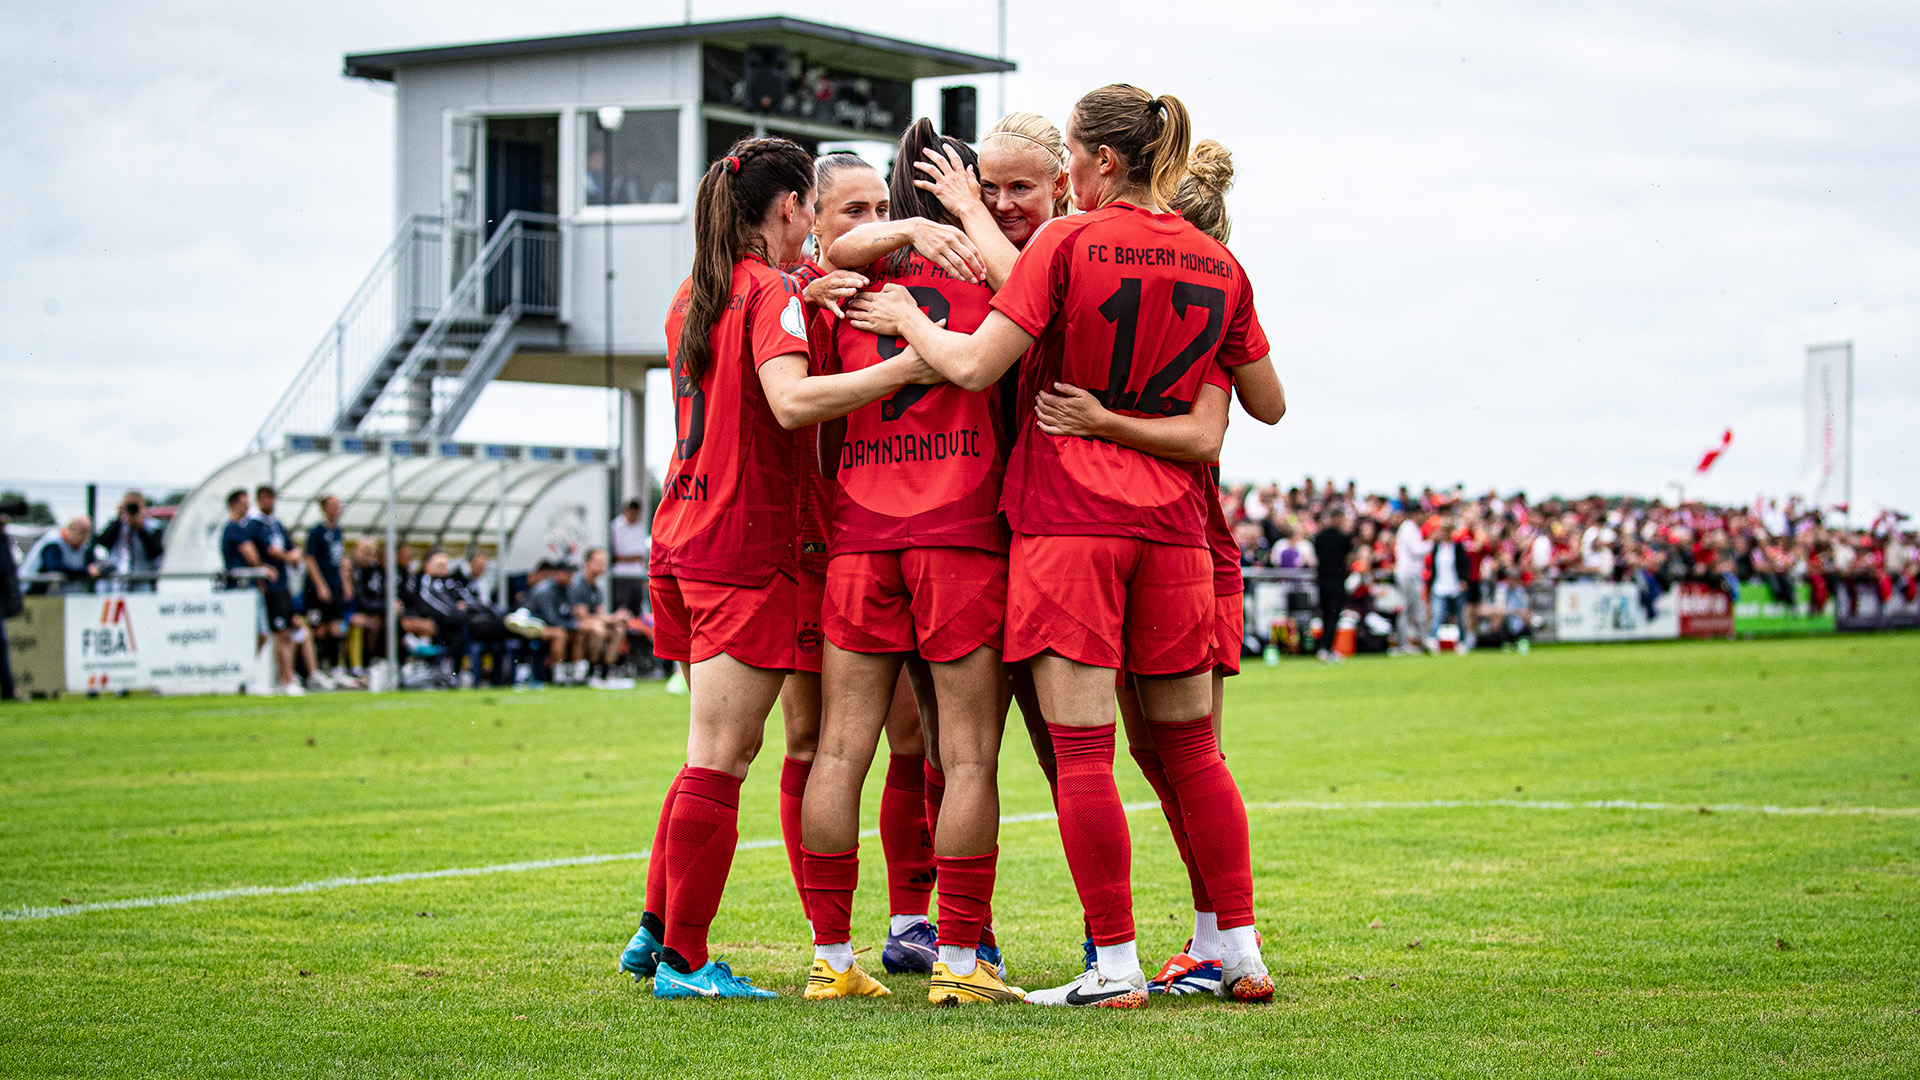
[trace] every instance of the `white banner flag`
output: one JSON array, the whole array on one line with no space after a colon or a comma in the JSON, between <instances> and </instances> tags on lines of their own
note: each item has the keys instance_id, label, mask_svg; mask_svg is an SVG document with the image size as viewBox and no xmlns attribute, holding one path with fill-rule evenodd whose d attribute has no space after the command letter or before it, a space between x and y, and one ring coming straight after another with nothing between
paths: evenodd
<instances>
[{"instance_id":1,"label":"white banner flag","mask_svg":"<svg viewBox=\"0 0 1920 1080\"><path fill-rule=\"evenodd\" d=\"M1801 491L1814 506L1821 507L1847 502L1850 491L1852 386L1852 347L1851 342L1808 347L1804 401L1806 434Z\"/></svg>"}]
</instances>

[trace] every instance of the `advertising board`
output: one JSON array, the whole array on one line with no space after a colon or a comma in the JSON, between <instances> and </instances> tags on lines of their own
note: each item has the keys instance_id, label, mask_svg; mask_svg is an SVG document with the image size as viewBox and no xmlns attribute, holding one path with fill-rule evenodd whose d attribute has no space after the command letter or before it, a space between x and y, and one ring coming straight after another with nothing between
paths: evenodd
<instances>
[{"instance_id":1,"label":"advertising board","mask_svg":"<svg viewBox=\"0 0 1920 1080\"><path fill-rule=\"evenodd\" d=\"M66 686L69 691L153 690L180 694L237 692L253 671L260 594L249 589L196 595L176 595L147 593L65 597L64 636Z\"/></svg>"},{"instance_id":2,"label":"advertising board","mask_svg":"<svg viewBox=\"0 0 1920 1080\"><path fill-rule=\"evenodd\" d=\"M1728 638L1734 634L1733 600L1725 592L1702 583L1689 581L1680 584L1677 591L1677 600L1680 636L1690 638Z\"/></svg>"},{"instance_id":3,"label":"advertising board","mask_svg":"<svg viewBox=\"0 0 1920 1080\"><path fill-rule=\"evenodd\" d=\"M1555 590L1554 635L1558 642L1628 641L1673 639L1679 636L1678 600L1672 591L1667 591L1658 598L1650 615L1643 604L1639 589L1633 584L1590 581L1575 581L1558 583Z\"/></svg>"},{"instance_id":4,"label":"advertising board","mask_svg":"<svg viewBox=\"0 0 1920 1080\"><path fill-rule=\"evenodd\" d=\"M1817 613L1813 611L1811 586L1804 581L1791 582L1792 598L1782 601L1761 581L1755 579L1744 586L1740 597L1733 605L1734 627L1736 635L1743 637L1821 633L1831 633L1836 629L1832 605Z\"/></svg>"},{"instance_id":5,"label":"advertising board","mask_svg":"<svg viewBox=\"0 0 1920 1080\"><path fill-rule=\"evenodd\" d=\"M1833 595L1835 629L1845 632L1855 632L1920 627L1920 599L1909 599L1898 582L1883 597L1879 583L1874 581L1841 581L1835 589Z\"/></svg>"}]
</instances>

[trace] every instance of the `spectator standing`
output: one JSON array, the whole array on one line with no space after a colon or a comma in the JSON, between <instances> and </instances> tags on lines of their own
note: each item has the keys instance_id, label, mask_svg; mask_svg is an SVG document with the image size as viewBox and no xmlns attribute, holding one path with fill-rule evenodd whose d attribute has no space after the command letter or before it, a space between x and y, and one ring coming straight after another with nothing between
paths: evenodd
<instances>
[{"instance_id":1,"label":"spectator standing","mask_svg":"<svg viewBox=\"0 0 1920 1080\"><path fill-rule=\"evenodd\" d=\"M356 678L365 675L365 659L369 654L379 659L378 664L384 669L384 643L388 616L392 609L392 600L379 547L372 539L362 538L354 546L352 571L354 603L347 650L349 669ZM390 686L391 672L377 682Z\"/></svg>"},{"instance_id":2,"label":"spectator standing","mask_svg":"<svg viewBox=\"0 0 1920 1080\"><path fill-rule=\"evenodd\" d=\"M157 524L148 518L146 501L139 491L127 491L114 519L101 531L100 544L108 551L108 560L115 574L124 577L131 574L152 574L158 572L163 552L163 543ZM154 592L157 584L152 580L125 582L124 589L130 592Z\"/></svg>"},{"instance_id":3,"label":"spectator standing","mask_svg":"<svg viewBox=\"0 0 1920 1080\"><path fill-rule=\"evenodd\" d=\"M610 538L612 561L611 607L616 611L624 611L637 615L645 612L648 592L647 574L651 543L651 528L642 518L640 501L629 500L610 525Z\"/></svg>"},{"instance_id":4,"label":"spectator standing","mask_svg":"<svg viewBox=\"0 0 1920 1080\"><path fill-rule=\"evenodd\" d=\"M92 525L86 517L75 517L60 530L43 535L28 553L21 572L25 575L58 575L63 579L59 584L33 583L28 590L32 594L75 594L89 591L93 581L111 572L111 566L97 558L92 538Z\"/></svg>"},{"instance_id":5,"label":"spectator standing","mask_svg":"<svg viewBox=\"0 0 1920 1080\"><path fill-rule=\"evenodd\" d=\"M291 590L290 573L294 563L287 532L274 515L276 493L270 485L260 485L255 492L256 506L246 517L246 526L257 564L268 572L262 590L266 610L268 631L272 637L276 667L276 691L289 696L300 696L306 692L295 673L296 630L304 630L304 625L298 619ZM310 640L302 633L301 638L311 652ZM314 661L309 657L310 671Z\"/></svg>"},{"instance_id":6,"label":"spectator standing","mask_svg":"<svg viewBox=\"0 0 1920 1080\"><path fill-rule=\"evenodd\" d=\"M7 531L10 515L26 511L24 500L0 506L0 701L15 700L16 688L11 668L5 621L21 614L24 609L18 571L13 547Z\"/></svg>"},{"instance_id":7,"label":"spectator standing","mask_svg":"<svg viewBox=\"0 0 1920 1080\"><path fill-rule=\"evenodd\" d=\"M1321 660L1334 660L1332 646L1340 614L1344 607L1345 591L1344 586L1349 570L1354 543L1344 508L1336 504L1327 514L1324 525L1313 537L1312 542L1318 569L1317 581L1322 632L1316 647Z\"/></svg>"},{"instance_id":8,"label":"spectator standing","mask_svg":"<svg viewBox=\"0 0 1920 1080\"><path fill-rule=\"evenodd\" d=\"M1425 589L1425 569L1432 545L1423 533L1416 511L1404 513L1394 536L1394 573L1396 586L1404 599L1399 621L1400 648L1404 653L1421 652L1430 618ZM1403 486L1402 497L1407 498Z\"/></svg>"},{"instance_id":9,"label":"spectator standing","mask_svg":"<svg viewBox=\"0 0 1920 1080\"><path fill-rule=\"evenodd\" d=\"M318 500L323 518L308 533L302 557L305 565L305 581L302 606L316 640L315 645L318 660L332 669L331 680L335 685L352 683L341 656L348 629L348 618L354 598L352 574L348 573L344 539L340 524L342 505L336 496L327 493Z\"/></svg>"},{"instance_id":10,"label":"spectator standing","mask_svg":"<svg viewBox=\"0 0 1920 1080\"><path fill-rule=\"evenodd\" d=\"M1465 634L1464 619L1465 585L1468 554L1460 541L1458 520L1451 512L1435 532L1427 563L1432 612L1428 644L1429 649L1437 652L1440 627L1450 619Z\"/></svg>"}]
</instances>

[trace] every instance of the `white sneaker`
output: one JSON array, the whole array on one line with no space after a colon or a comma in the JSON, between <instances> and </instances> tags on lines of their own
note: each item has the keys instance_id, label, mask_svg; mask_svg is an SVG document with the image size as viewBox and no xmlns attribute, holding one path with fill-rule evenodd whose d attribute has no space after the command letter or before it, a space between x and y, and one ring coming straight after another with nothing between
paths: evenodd
<instances>
[{"instance_id":1,"label":"white sneaker","mask_svg":"<svg viewBox=\"0 0 1920 1080\"><path fill-rule=\"evenodd\" d=\"M325 672L315 671L306 679L306 688L311 691L318 692L328 692L338 689L337 684Z\"/></svg>"},{"instance_id":2,"label":"white sneaker","mask_svg":"<svg viewBox=\"0 0 1920 1080\"><path fill-rule=\"evenodd\" d=\"M280 695L292 697L304 696L307 691L298 681L289 681L288 683L282 684L276 689Z\"/></svg>"},{"instance_id":3,"label":"white sneaker","mask_svg":"<svg viewBox=\"0 0 1920 1080\"><path fill-rule=\"evenodd\" d=\"M1214 992L1220 998L1249 1003L1270 1003L1274 995L1274 985L1261 955L1257 950L1245 954L1235 961L1223 961L1221 979Z\"/></svg>"},{"instance_id":4,"label":"white sneaker","mask_svg":"<svg viewBox=\"0 0 1920 1080\"><path fill-rule=\"evenodd\" d=\"M1029 992L1022 999L1029 1004L1113 1008L1143 1008L1148 1002L1147 980L1143 972L1137 967L1121 979L1106 979L1095 964L1071 982L1059 987Z\"/></svg>"}]
</instances>

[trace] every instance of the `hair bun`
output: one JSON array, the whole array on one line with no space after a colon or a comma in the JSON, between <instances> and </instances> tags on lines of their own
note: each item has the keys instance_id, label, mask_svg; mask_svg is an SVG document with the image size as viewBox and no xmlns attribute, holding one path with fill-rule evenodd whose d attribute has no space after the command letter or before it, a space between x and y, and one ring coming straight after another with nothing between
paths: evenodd
<instances>
[{"instance_id":1,"label":"hair bun","mask_svg":"<svg viewBox=\"0 0 1920 1080\"><path fill-rule=\"evenodd\" d=\"M1213 194L1223 194L1233 185L1234 173L1231 151L1216 140L1202 139L1193 146L1186 168L1196 182Z\"/></svg>"}]
</instances>

